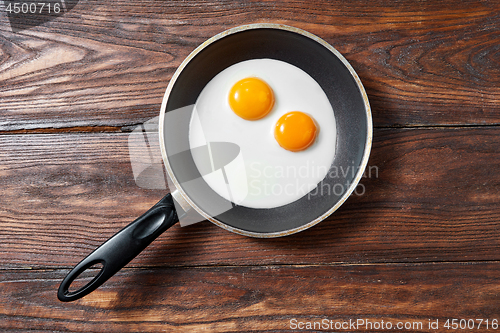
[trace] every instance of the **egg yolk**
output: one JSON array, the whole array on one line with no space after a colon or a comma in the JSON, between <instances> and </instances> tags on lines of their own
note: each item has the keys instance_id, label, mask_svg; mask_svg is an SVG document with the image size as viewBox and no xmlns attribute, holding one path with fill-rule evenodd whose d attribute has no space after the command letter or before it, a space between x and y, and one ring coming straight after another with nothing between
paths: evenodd
<instances>
[{"instance_id":1,"label":"egg yolk","mask_svg":"<svg viewBox=\"0 0 500 333\"><path fill-rule=\"evenodd\" d=\"M229 104L232 110L240 117L247 120L257 120L262 118L270 112L274 104L274 95L270 86L264 81L258 78L253 77L249 77L236 82L231 89L229 93Z\"/></svg>"},{"instance_id":2,"label":"egg yolk","mask_svg":"<svg viewBox=\"0 0 500 333\"><path fill-rule=\"evenodd\" d=\"M277 141L281 147L287 150L295 152L304 150L310 146L315 140L318 130L315 122L312 117L305 113L297 111L293 111L285 114L277 121L274 134Z\"/></svg>"}]
</instances>

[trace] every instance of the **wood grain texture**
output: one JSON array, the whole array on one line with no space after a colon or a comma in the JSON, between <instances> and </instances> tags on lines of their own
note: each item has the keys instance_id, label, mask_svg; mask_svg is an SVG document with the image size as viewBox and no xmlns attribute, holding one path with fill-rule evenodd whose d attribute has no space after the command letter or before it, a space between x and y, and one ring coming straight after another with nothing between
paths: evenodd
<instances>
[{"instance_id":1,"label":"wood grain texture","mask_svg":"<svg viewBox=\"0 0 500 333\"><path fill-rule=\"evenodd\" d=\"M422 322L422 329L407 329L403 332L451 332L442 326L448 318L500 320L500 241L498 235L500 224L500 2L475 0L411 1L234 0L180 1L115 1L81 0L71 11L39 26L13 32L1 1L0 12L0 332L292 332L289 320L308 321L361 319L376 322ZM282 23L302 28L326 40L343 54L358 73L368 92L376 128L369 168L358 189L337 212L313 228L292 236L276 239L254 239L233 234L206 222L183 228L176 225L103 286L86 297L70 304L57 301L56 291L65 274L87 254L158 201L170 190L140 188L135 181L128 153L143 161L151 157L145 148L132 146L129 152L129 132L137 125L158 115L166 85L183 59L207 38L234 26L258 22ZM330 329L322 331L381 332L364 327L348 330ZM428 320L441 322L438 330L428 330ZM158 155L157 140L149 141Z\"/></svg>"},{"instance_id":2,"label":"wood grain texture","mask_svg":"<svg viewBox=\"0 0 500 333\"><path fill-rule=\"evenodd\" d=\"M213 265L239 265L361 263L499 260L500 172L497 161L500 157L500 128L463 128L459 129L376 129L369 169L358 190L359 195L352 195L342 207L326 220L304 232L283 238L262 240L235 235L206 222L183 228L174 226L129 265L133 267ZM139 188L134 181L129 159L128 134L76 134L0 135L0 266L13 268L32 267L68 267L74 265L106 239L144 212L165 194L166 190L150 190Z\"/></svg>"},{"instance_id":3,"label":"wood grain texture","mask_svg":"<svg viewBox=\"0 0 500 333\"><path fill-rule=\"evenodd\" d=\"M500 49L500 4L496 1L332 1L154 1L114 1L110 3L93 0L82 0L65 15L43 25L15 33L11 31L5 11L0 12L0 131L43 128L60 128L80 126L126 126L139 123L158 114L161 100L171 75L184 58L197 46L212 35L238 25L259 22L283 23L305 29L321 37L338 49L351 63L365 84L372 106L376 126L399 126L485 124L500 124Z\"/></svg>"},{"instance_id":4,"label":"wood grain texture","mask_svg":"<svg viewBox=\"0 0 500 333\"><path fill-rule=\"evenodd\" d=\"M390 322L396 327L397 323L422 323L421 329L393 330L400 332L450 332L442 326L448 318L467 319L471 318L500 319L499 287L500 267L498 262L470 264L454 263L431 264L355 265L290 267L284 266L254 267L209 267L142 270L124 269L92 294L72 303L60 303L55 296L58 284L64 275L64 271L0 271L0 292L3 296L0 306L0 327L3 332L36 332L246 332L293 332L289 321L311 322L325 319L337 322L361 319L372 322ZM338 332L392 331L369 329L362 325L358 329L340 330L330 329L313 331ZM428 330L429 320L439 320L439 330ZM471 332L485 332L484 326Z\"/></svg>"}]
</instances>

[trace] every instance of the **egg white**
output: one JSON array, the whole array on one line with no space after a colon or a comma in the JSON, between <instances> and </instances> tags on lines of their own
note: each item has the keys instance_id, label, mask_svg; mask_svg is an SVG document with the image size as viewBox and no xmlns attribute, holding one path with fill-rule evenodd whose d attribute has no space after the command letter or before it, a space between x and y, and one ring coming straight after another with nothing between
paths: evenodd
<instances>
[{"instance_id":1,"label":"egg white","mask_svg":"<svg viewBox=\"0 0 500 333\"><path fill-rule=\"evenodd\" d=\"M294 202L313 190L326 175L334 159L336 143L336 124L333 109L326 95L318 83L309 75L299 68L285 62L271 59L256 59L241 62L227 68L214 77L204 88L198 97L190 124L189 141L191 149L212 142L231 142L240 146L240 156L223 170L219 170L203 177L210 187L217 193L226 199L240 205L252 208L274 208ZM257 77L268 83L273 90L275 98L274 107L268 115L261 119L253 121L245 120L236 115L229 106L228 97L229 92L234 83L246 77ZM282 115L291 111L300 111L311 115L320 127L315 142L306 150L298 152L291 152L280 147L274 137L275 124ZM203 163L194 156L195 164Z\"/></svg>"}]
</instances>

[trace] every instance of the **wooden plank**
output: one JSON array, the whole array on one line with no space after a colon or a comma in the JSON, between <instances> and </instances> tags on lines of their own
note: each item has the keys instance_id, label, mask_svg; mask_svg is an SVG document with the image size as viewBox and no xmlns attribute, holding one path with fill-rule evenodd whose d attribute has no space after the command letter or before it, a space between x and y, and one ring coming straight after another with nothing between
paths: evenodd
<instances>
[{"instance_id":1,"label":"wooden plank","mask_svg":"<svg viewBox=\"0 0 500 333\"><path fill-rule=\"evenodd\" d=\"M233 234L206 222L183 228L175 226L156 241L130 265L134 267L177 265L301 264L446 261L498 260L500 244L498 236L500 209L499 203L500 175L498 161L500 157L500 128L461 128L455 129L377 129L369 164L371 174L361 180L362 187L338 211L315 227L295 235L277 239L255 239ZM168 191L139 188L134 181L129 159L128 134L73 134L0 135L0 265L5 268L73 266L100 244L145 211Z\"/></svg>"},{"instance_id":2,"label":"wooden plank","mask_svg":"<svg viewBox=\"0 0 500 333\"><path fill-rule=\"evenodd\" d=\"M352 64L366 86L372 106L375 126L397 126L475 124L500 124L498 48L500 37L498 33L500 4L494 1L443 1L435 2L391 1L193 1L185 2L133 1L117 1L106 3L91 0L80 2L68 13L43 25L15 33L11 31L5 11L0 11L0 131L88 126L126 126L139 123L158 114L161 100L171 75L185 57L207 38L228 28L244 24L259 22L283 23L305 29L323 38L339 50Z\"/></svg>"},{"instance_id":3,"label":"wooden plank","mask_svg":"<svg viewBox=\"0 0 500 333\"><path fill-rule=\"evenodd\" d=\"M404 332L450 332L444 326L447 319L484 319L481 328L476 328L479 322L475 320L475 329L461 331L477 332L496 331L490 327L494 319L496 324L500 318L499 295L500 266L498 262L473 264L453 263L316 266L224 267L172 268L145 270L125 269L93 293L73 303L60 303L56 297L56 291L65 271L0 271L0 291L2 295L0 306L0 326L3 332L23 332L28 330L39 332L202 332L290 332L299 325L327 320L330 329L317 329L313 331L343 332L391 331ZM350 321L364 320L364 324L348 329L335 329L335 324ZM385 328L391 323L393 330L374 329L384 321ZM437 330L429 329L429 322L440 324ZM399 323L410 325L408 329L396 329ZM485 330L485 319L489 320L490 330Z\"/></svg>"}]
</instances>

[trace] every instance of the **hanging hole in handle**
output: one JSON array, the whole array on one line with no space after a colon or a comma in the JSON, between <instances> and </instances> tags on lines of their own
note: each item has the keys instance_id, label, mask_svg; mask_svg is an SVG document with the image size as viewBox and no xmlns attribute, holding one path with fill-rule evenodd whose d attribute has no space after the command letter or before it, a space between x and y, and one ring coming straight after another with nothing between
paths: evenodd
<instances>
[{"instance_id":1,"label":"hanging hole in handle","mask_svg":"<svg viewBox=\"0 0 500 333\"><path fill-rule=\"evenodd\" d=\"M103 261L95 261L89 263L81 269L80 273L77 274L70 282L68 289L68 294L74 294L79 292L86 287L91 284L94 280L98 279L101 274L102 274L104 270L104 266L105 262Z\"/></svg>"}]
</instances>

